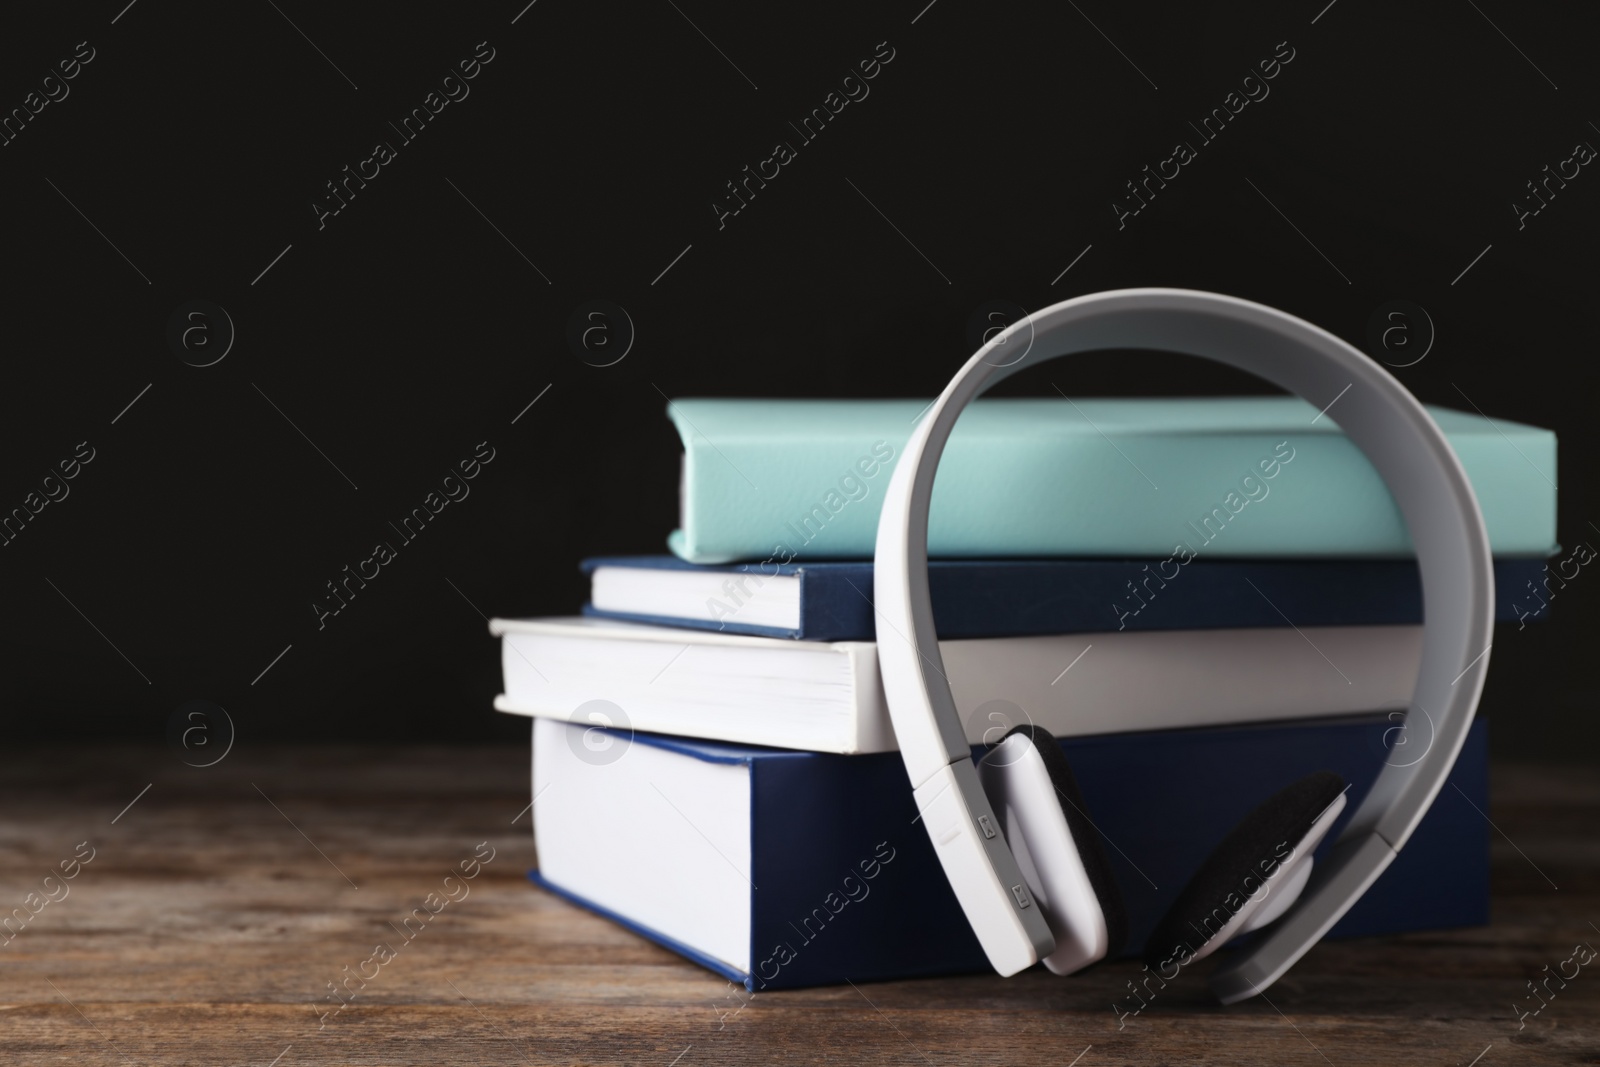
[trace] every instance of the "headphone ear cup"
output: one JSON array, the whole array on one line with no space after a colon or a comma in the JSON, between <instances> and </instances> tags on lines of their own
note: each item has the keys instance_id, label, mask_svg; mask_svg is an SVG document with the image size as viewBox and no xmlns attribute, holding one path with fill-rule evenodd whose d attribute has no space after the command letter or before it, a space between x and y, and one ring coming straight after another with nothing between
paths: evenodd
<instances>
[{"instance_id":1,"label":"headphone ear cup","mask_svg":"<svg viewBox=\"0 0 1600 1067\"><path fill-rule=\"evenodd\" d=\"M1297 781L1262 802L1217 845L1168 910L1147 942L1143 959L1153 969L1192 962L1210 954L1237 935L1266 924L1284 913L1307 883L1313 852L1345 806L1345 783L1338 775L1322 770Z\"/></svg>"},{"instance_id":2,"label":"headphone ear cup","mask_svg":"<svg viewBox=\"0 0 1600 1067\"><path fill-rule=\"evenodd\" d=\"M1041 727L1017 726L979 763L979 774L992 808L1002 820L1006 838L1056 939L1057 949L1042 962L1055 974L1069 974L1120 951L1127 938L1127 914L1097 830L1087 815L1083 797L1057 740Z\"/></svg>"}]
</instances>

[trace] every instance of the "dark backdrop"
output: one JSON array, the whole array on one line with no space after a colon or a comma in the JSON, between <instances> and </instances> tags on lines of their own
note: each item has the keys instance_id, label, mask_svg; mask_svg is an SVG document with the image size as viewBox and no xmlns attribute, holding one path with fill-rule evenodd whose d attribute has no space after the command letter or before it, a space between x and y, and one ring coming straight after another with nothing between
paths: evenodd
<instances>
[{"instance_id":1,"label":"dark backdrop","mask_svg":"<svg viewBox=\"0 0 1600 1067\"><path fill-rule=\"evenodd\" d=\"M1373 314L1397 298L1425 309L1437 336L1425 359L1395 373L1424 400L1529 421L1560 434L1560 486L1562 543L1596 538L1593 259L1600 181L1586 165L1537 214L1525 184L1599 139L1592 14L1575 6L1478 0L1397 6L1359 0L1194 5L937 3L753 5L707 0L398 5L98 0L0 27L0 109L16 109L0 159L6 214L0 508L20 507L84 441L95 457L0 551L6 739L159 739L185 700L216 701L249 741L523 739L527 724L491 712L499 661L483 615L572 613L585 596L576 561L588 554L660 550L675 520L678 447L663 413L667 395L933 396L969 352L969 319L988 300L1034 309L1075 294L1140 284L1207 288L1280 306L1365 347ZM1499 632L1486 702L1502 754L1585 757L1595 751L1593 648L1600 582L1586 571L1559 593L1550 625ZM312 602L483 441L495 458L414 544L320 630ZM1074 366L1077 393L1260 392L1255 383L1201 362L1147 354ZM571 316L591 299L624 308L636 336L614 366L568 341ZM1292 57L1210 144L1193 127L1274 54ZM736 215L725 187L782 141L797 153ZM1180 140L1199 150L1136 216L1124 183L1161 164ZM842 86L856 95L809 143L792 127ZM397 126L433 92L455 95L409 142ZM349 168L373 176L338 205L325 186ZM868 82L841 83L862 60L892 54ZM607 324L614 354L628 329L613 309ZM441 81L477 53L470 81ZM394 158L364 164L383 141Z\"/></svg>"}]
</instances>

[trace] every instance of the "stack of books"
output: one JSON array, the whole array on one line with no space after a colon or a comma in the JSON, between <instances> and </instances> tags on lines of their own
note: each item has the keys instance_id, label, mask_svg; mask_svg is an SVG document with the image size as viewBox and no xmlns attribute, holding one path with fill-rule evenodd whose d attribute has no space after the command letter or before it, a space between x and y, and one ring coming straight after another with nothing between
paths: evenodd
<instances>
[{"instance_id":1,"label":"stack of books","mask_svg":"<svg viewBox=\"0 0 1600 1067\"><path fill-rule=\"evenodd\" d=\"M669 555L589 559L590 599L579 618L492 620L503 647L503 712L533 716L534 882L756 990L987 969L918 819L884 700L876 653L872 550L885 487L924 402L694 399L668 405L684 445L680 520ZM979 400L961 417L938 470L929 524L930 584L942 658L976 755L1012 726L1033 722L1061 739L1128 905L1132 954L1212 847L1261 799L1312 770L1334 770L1351 784L1351 812L1385 763L1410 762L1432 739L1395 728L1418 670L1422 613L1419 578L1401 516L1372 466L1330 420L1294 397L1145 400ZM1487 722L1478 720L1445 789L1404 852L1330 936L1352 936L1484 923L1488 915ZM1523 624L1545 618L1544 561L1555 549L1555 435L1536 427L1433 408L1475 488L1494 550L1498 619Z\"/></svg>"}]
</instances>

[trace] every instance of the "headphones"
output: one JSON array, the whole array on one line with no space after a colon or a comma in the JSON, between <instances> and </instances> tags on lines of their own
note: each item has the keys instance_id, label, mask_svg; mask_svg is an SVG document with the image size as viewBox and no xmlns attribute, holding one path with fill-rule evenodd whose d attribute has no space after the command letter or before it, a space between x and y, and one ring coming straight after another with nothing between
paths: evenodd
<instances>
[{"instance_id":1,"label":"headphones","mask_svg":"<svg viewBox=\"0 0 1600 1067\"><path fill-rule=\"evenodd\" d=\"M1059 744L1033 725L1015 728L975 766L940 656L929 597L927 547L929 507L938 461L961 410L987 388L1033 362L1103 349L1150 349L1202 356L1252 373L1308 400L1342 428L1376 468L1402 512L1421 570L1425 625L1420 669L1403 726L1427 724L1430 740L1424 755L1406 764L1387 763L1325 858L1313 865L1311 854L1346 807L1343 781L1320 771L1270 796L1223 840L1183 890L1146 945L1143 958L1166 979L1241 934L1272 925L1213 971L1208 984L1224 1004L1247 999L1273 984L1338 921L1387 867L1430 807L1467 735L1484 681L1494 613L1491 557L1483 520L1470 484L1444 435L1418 401L1388 371L1349 344L1303 320L1254 302L1198 291L1150 288L1110 291L1067 300L1029 316L995 336L971 357L918 423L887 487L877 534L874 575L879 660L890 714L923 823L966 917L997 973L1010 976L1041 960L1055 973L1068 974L1118 951L1128 925L1107 858Z\"/></svg>"}]
</instances>

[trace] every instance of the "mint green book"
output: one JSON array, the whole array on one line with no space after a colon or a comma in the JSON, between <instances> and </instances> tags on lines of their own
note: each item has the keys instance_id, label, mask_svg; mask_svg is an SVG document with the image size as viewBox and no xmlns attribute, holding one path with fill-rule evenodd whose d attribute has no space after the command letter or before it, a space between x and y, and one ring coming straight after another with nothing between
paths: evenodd
<instances>
[{"instance_id":1,"label":"mint green book","mask_svg":"<svg viewBox=\"0 0 1600 1067\"><path fill-rule=\"evenodd\" d=\"M936 557L1235 557L1405 557L1413 554L1400 513L1373 467L1329 417L1296 397L1086 399L982 399L961 415L939 466L931 506L929 550ZM672 401L667 409L684 443L679 528L668 539L673 553L693 563L865 558L873 554L878 516L890 474L927 402L919 400L782 400L701 398ZM1553 431L1443 408L1429 407L1463 464L1484 515L1496 557L1544 556L1556 551L1556 440Z\"/></svg>"}]
</instances>

